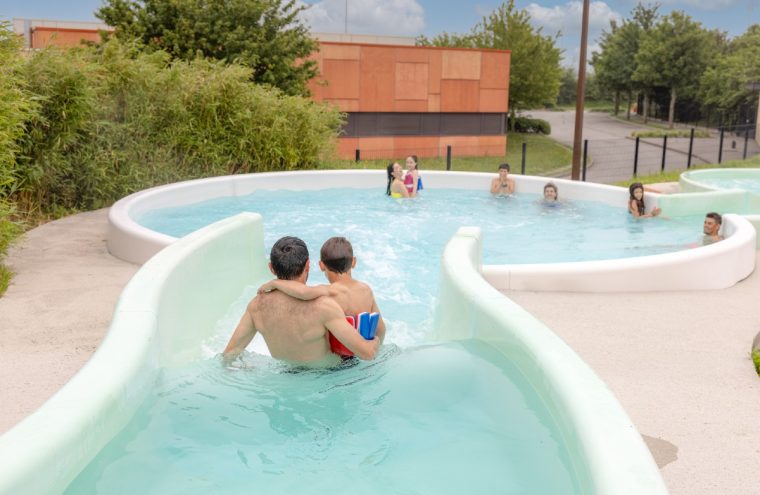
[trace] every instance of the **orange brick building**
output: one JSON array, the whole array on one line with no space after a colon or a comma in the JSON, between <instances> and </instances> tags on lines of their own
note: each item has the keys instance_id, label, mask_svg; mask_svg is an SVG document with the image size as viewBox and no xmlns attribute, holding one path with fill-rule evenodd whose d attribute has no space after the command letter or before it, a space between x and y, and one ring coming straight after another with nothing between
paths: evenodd
<instances>
[{"instance_id":1,"label":"orange brick building","mask_svg":"<svg viewBox=\"0 0 760 495\"><path fill-rule=\"evenodd\" d=\"M510 51L422 47L413 46L413 39L353 35L313 34L320 41L320 50L311 57L317 63L320 74L308 84L315 100L334 104L349 117L338 142L339 156L353 159L358 149L363 159L382 158L402 158L412 153L422 157L445 156L448 145L456 156L501 156L506 154L506 117L508 110ZM99 30L113 30L102 23L72 22L26 19L13 19L16 33L24 37L26 46L33 49L49 46L76 46L83 40L96 41L100 39Z\"/></svg>"},{"instance_id":2,"label":"orange brick building","mask_svg":"<svg viewBox=\"0 0 760 495\"><path fill-rule=\"evenodd\" d=\"M449 145L458 156L504 155L506 151L506 116L507 115L510 51L399 46L356 43L338 43L321 41L319 52L312 57L318 64L320 75L309 83L314 100L332 103L348 115L348 122L339 141L339 154L345 158L353 158L357 149L363 158L399 158L411 154L422 156L444 156Z\"/></svg>"}]
</instances>

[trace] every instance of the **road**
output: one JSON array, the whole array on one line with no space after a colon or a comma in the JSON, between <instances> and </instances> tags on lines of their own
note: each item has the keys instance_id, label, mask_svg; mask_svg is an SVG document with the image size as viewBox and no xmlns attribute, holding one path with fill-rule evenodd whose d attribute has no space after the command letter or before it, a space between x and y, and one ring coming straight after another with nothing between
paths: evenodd
<instances>
[{"instance_id":1,"label":"road","mask_svg":"<svg viewBox=\"0 0 760 495\"><path fill-rule=\"evenodd\" d=\"M609 183L630 179L634 172L635 140L631 136L634 131L654 129L635 123L630 123L614 118L603 112L584 112L583 138L588 140L589 165L587 171L587 180L596 182ZM532 111L525 114L546 120L551 124L552 132L551 137L563 144L572 147L573 143L575 112ZM663 138L641 138L639 146L637 174L644 175L660 172L662 165ZM682 170L687 169L689 138L669 138L665 158L665 171ZM703 138L695 138L692 153L692 164L718 163L719 138L717 133L711 133L711 137ZM741 159L743 154L744 138L725 134L722 161ZM747 157L760 153L760 147L750 138L748 142Z\"/></svg>"}]
</instances>

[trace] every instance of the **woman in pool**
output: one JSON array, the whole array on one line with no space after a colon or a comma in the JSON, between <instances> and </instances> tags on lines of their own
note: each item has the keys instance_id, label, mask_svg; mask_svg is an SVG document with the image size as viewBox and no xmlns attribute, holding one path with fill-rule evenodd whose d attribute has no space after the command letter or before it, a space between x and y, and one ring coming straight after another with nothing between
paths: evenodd
<instances>
[{"instance_id":1,"label":"woman in pool","mask_svg":"<svg viewBox=\"0 0 760 495\"><path fill-rule=\"evenodd\" d=\"M403 182L410 198L417 195L419 184L418 159L416 155L411 155L406 158L406 171Z\"/></svg>"},{"instance_id":2,"label":"woman in pool","mask_svg":"<svg viewBox=\"0 0 760 495\"><path fill-rule=\"evenodd\" d=\"M644 186L640 183L636 182L629 186L629 200L628 207L629 213L633 215L634 218L650 218L658 216L662 212L660 208L656 207L652 209L651 213L646 213L646 209L644 201Z\"/></svg>"},{"instance_id":3,"label":"woman in pool","mask_svg":"<svg viewBox=\"0 0 760 495\"><path fill-rule=\"evenodd\" d=\"M549 182L544 185L543 191L543 203L548 206L559 206L558 198L558 194L557 187L553 182Z\"/></svg>"},{"instance_id":4,"label":"woman in pool","mask_svg":"<svg viewBox=\"0 0 760 495\"><path fill-rule=\"evenodd\" d=\"M402 179L403 173L401 166L398 162L394 162L388 165L387 170L388 183L387 184L386 194L394 198L408 198L409 194Z\"/></svg>"}]
</instances>

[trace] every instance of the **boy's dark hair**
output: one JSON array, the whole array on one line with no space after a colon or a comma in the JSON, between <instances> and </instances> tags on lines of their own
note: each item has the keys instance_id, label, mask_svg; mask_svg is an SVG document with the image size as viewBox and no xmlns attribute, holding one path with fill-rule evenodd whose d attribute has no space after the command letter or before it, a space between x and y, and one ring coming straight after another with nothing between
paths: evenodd
<instances>
[{"instance_id":1,"label":"boy's dark hair","mask_svg":"<svg viewBox=\"0 0 760 495\"><path fill-rule=\"evenodd\" d=\"M287 280L293 280L302 274L304 270L309 257L307 246L301 239L295 237L287 236L278 240L273 246L270 253L270 261L274 272L278 279Z\"/></svg>"},{"instance_id":2,"label":"boy's dark hair","mask_svg":"<svg viewBox=\"0 0 760 495\"><path fill-rule=\"evenodd\" d=\"M325 242L321 247L320 256L321 261L329 271L340 274L348 272L351 269L354 255L351 243L343 237L332 237Z\"/></svg>"},{"instance_id":3,"label":"boy's dark hair","mask_svg":"<svg viewBox=\"0 0 760 495\"><path fill-rule=\"evenodd\" d=\"M504 169L506 169L509 173L510 169L510 165L507 163L501 163L498 168L499 170Z\"/></svg>"},{"instance_id":4,"label":"boy's dark hair","mask_svg":"<svg viewBox=\"0 0 760 495\"><path fill-rule=\"evenodd\" d=\"M549 188L553 189L555 192L555 199L559 199L558 196L558 191L557 187L554 183L550 181L551 182L546 183L543 189L545 191L544 192Z\"/></svg>"},{"instance_id":5,"label":"boy's dark hair","mask_svg":"<svg viewBox=\"0 0 760 495\"><path fill-rule=\"evenodd\" d=\"M722 225L722 217L719 213L715 212L710 212L706 214L706 218L711 218L715 220L719 225Z\"/></svg>"}]
</instances>

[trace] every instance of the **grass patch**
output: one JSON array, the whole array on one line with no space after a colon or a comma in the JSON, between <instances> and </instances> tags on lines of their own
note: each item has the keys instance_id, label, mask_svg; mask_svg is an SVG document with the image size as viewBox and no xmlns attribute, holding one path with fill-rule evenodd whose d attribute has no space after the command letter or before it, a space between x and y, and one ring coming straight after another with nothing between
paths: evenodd
<instances>
[{"instance_id":1,"label":"grass patch","mask_svg":"<svg viewBox=\"0 0 760 495\"><path fill-rule=\"evenodd\" d=\"M645 131L635 131L631 133L631 137L654 138L662 137L666 136L676 138L689 138L691 130L657 129L659 130ZM694 135L695 138L705 138L710 137L709 132L705 130L695 130Z\"/></svg>"},{"instance_id":2,"label":"grass patch","mask_svg":"<svg viewBox=\"0 0 760 495\"><path fill-rule=\"evenodd\" d=\"M665 182L678 182L681 173L685 170L678 171L668 171L660 173L633 178L615 183L617 185L626 187L635 182L640 182L643 184L647 184ZM724 162L720 164L708 164L692 166L690 170L712 168L760 168L760 154L746 160L736 160Z\"/></svg>"},{"instance_id":3,"label":"grass patch","mask_svg":"<svg viewBox=\"0 0 760 495\"><path fill-rule=\"evenodd\" d=\"M8 268L1 264L3 258L10 243L22 233L24 229L24 224L16 218L14 208L9 204L0 202L0 296L2 296L6 290L12 276L12 272Z\"/></svg>"},{"instance_id":4,"label":"grass patch","mask_svg":"<svg viewBox=\"0 0 760 495\"><path fill-rule=\"evenodd\" d=\"M549 137L537 134L530 134L510 133L507 139L507 152L505 156L465 157L459 157L455 155L457 149L453 148L452 165L452 171L496 172L499 164L506 162L510 164L513 173L520 173L522 154L522 144L526 142L526 174L533 175L547 175L560 172L571 165L572 153L570 149ZM321 169L385 169L392 159L374 159L357 162L350 160L331 160L320 162L316 168ZM420 158L420 170L446 170L446 160L445 156L441 157ZM405 157L395 157L402 164Z\"/></svg>"},{"instance_id":5,"label":"grass patch","mask_svg":"<svg viewBox=\"0 0 760 495\"><path fill-rule=\"evenodd\" d=\"M614 113L614 102L601 100L600 101L592 100L584 100L584 108L586 111L599 112L605 112ZM574 111L576 107L575 101L572 103L562 104L550 108L546 108L546 110L559 111ZM621 101L621 108L625 108L623 103Z\"/></svg>"},{"instance_id":6,"label":"grass patch","mask_svg":"<svg viewBox=\"0 0 760 495\"><path fill-rule=\"evenodd\" d=\"M755 349L752 353L751 357L754 364L755 368L757 374L760 375L760 349Z\"/></svg>"},{"instance_id":7,"label":"grass patch","mask_svg":"<svg viewBox=\"0 0 760 495\"><path fill-rule=\"evenodd\" d=\"M0 264L0 297L2 297L7 289L13 274L8 268Z\"/></svg>"}]
</instances>

